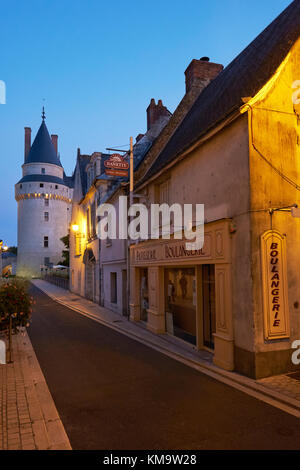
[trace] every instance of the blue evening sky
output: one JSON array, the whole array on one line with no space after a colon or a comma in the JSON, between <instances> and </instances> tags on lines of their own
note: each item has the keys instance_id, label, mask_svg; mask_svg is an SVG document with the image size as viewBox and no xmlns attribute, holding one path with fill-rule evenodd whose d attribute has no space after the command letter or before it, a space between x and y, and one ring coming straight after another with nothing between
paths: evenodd
<instances>
[{"instance_id":1,"label":"blue evening sky","mask_svg":"<svg viewBox=\"0 0 300 470\"><path fill-rule=\"evenodd\" d=\"M45 103L48 132L59 134L59 151L67 174L71 174L74 168L77 146L84 153L104 151L106 147L123 145L129 142L129 136L144 132L146 125L146 110L151 98L160 99L173 112L184 93L184 71L192 59L208 55L212 61L226 65L246 46L289 4L291 0L141 0L115 1L89 0L10 0L0 2L0 79L5 81L7 89L7 105L0 104L0 149L1 163L0 176L1 194L0 217L0 238L10 245L17 244L17 205L14 199L14 185L21 177L21 167L24 156L24 126L31 127L33 140L41 121L41 107Z\"/></svg>"}]
</instances>

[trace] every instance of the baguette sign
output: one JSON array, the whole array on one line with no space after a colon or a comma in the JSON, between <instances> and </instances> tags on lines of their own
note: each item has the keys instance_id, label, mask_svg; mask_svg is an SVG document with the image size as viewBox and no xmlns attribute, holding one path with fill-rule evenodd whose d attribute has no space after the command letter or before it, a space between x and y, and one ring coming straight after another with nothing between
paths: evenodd
<instances>
[{"instance_id":1,"label":"baguette sign","mask_svg":"<svg viewBox=\"0 0 300 470\"><path fill-rule=\"evenodd\" d=\"M289 320L288 299L287 282L286 259L286 241L285 236L276 231L271 230L264 233L261 238L262 275L263 281L264 318L265 339L269 340L289 337Z\"/></svg>"},{"instance_id":2,"label":"baguette sign","mask_svg":"<svg viewBox=\"0 0 300 470\"><path fill-rule=\"evenodd\" d=\"M129 163L125 161L124 157L123 157L119 154L116 153L111 155L110 156L104 163L105 167L107 168L119 170L128 170L129 168Z\"/></svg>"}]
</instances>

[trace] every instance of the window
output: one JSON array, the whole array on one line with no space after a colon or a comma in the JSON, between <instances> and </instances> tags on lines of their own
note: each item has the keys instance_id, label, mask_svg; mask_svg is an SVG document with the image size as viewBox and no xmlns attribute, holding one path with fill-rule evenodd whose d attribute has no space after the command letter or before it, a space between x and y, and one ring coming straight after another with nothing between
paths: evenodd
<instances>
[{"instance_id":1,"label":"window","mask_svg":"<svg viewBox=\"0 0 300 470\"><path fill-rule=\"evenodd\" d=\"M49 199L46 198L44 201L44 205L47 206L49 206Z\"/></svg>"},{"instance_id":2,"label":"window","mask_svg":"<svg viewBox=\"0 0 300 470\"><path fill-rule=\"evenodd\" d=\"M50 258L49 257L45 257L44 260L44 264L45 266L49 266L50 262Z\"/></svg>"},{"instance_id":3,"label":"window","mask_svg":"<svg viewBox=\"0 0 300 470\"><path fill-rule=\"evenodd\" d=\"M91 238L91 234L90 219L90 210L88 207L86 214L86 218L87 234L87 238L89 239Z\"/></svg>"},{"instance_id":4,"label":"window","mask_svg":"<svg viewBox=\"0 0 300 470\"><path fill-rule=\"evenodd\" d=\"M20 188L22 188L22 184L20 184Z\"/></svg>"},{"instance_id":5,"label":"window","mask_svg":"<svg viewBox=\"0 0 300 470\"><path fill-rule=\"evenodd\" d=\"M44 236L44 247L47 248L48 248L49 244L49 241L48 236Z\"/></svg>"},{"instance_id":6,"label":"window","mask_svg":"<svg viewBox=\"0 0 300 470\"><path fill-rule=\"evenodd\" d=\"M196 346L196 276L195 269L191 267L187 268L183 267L181 268L171 268L165 269L165 290L166 312L166 329L168 333Z\"/></svg>"},{"instance_id":7,"label":"window","mask_svg":"<svg viewBox=\"0 0 300 470\"><path fill-rule=\"evenodd\" d=\"M49 221L49 212L44 212L44 219L45 221Z\"/></svg>"},{"instance_id":8,"label":"window","mask_svg":"<svg viewBox=\"0 0 300 470\"><path fill-rule=\"evenodd\" d=\"M96 206L94 201L91 206L91 234L93 238L96 237Z\"/></svg>"},{"instance_id":9,"label":"window","mask_svg":"<svg viewBox=\"0 0 300 470\"><path fill-rule=\"evenodd\" d=\"M58 185L55 185L55 189L58 189Z\"/></svg>"},{"instance_id":10,"label":"window","mask_svg":"<svg viewBox=\"0 0 300 470\"><path fill-rule=\"evenodd\" d=\"M80 256L82 253L81 235L82 234L76 233L75 233L75 256Z\"/></svg>"},{"instance_id":11,"label":"window","mask_svg":"<svg viewBox=\"0 0 300 470\"><path fill-rule=\"evenodd\" d=\"M43 183L40 183L40 186L41 188L45 186L44 185Z\"/></svg>"},{"instance_id":12,"label":"window","mask_svg":"<svg viewBox=\"0 0 300 470\"><path fill-rule=\"evenodd\" d=\"M164 203L169 204L169 181L167 181L161 184L160 183L159 192L159 202L160 204Z\"/></svg>"},{"instance_id":13,"label":"window","mask_svg":"<svg viewBox=\"0 0 300 470\"><path fill-rule=\"evenodd\" d=\"M41 171L42 174L45 174L45 168L42 168Z\"/></svg>"},{"instance_id":14,"label":"window","mask_svg":"<svg viewBox=\"0 0 300 470\"><path fill-rule=\"evenodd\" d=\"M117 303L117 273L115 272L111 272L110 278L111 282L111 292L110 290L111 296L111 303Z\"/></svg>"}]
</instances>

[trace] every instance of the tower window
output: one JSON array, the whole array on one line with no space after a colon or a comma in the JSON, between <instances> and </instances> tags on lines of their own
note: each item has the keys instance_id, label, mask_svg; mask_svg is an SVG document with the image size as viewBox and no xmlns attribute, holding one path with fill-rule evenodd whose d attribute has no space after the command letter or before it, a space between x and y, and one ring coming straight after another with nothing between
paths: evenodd
<instances>
[{"instance_id":1,"label":"tower window","mask_svg":"<svg viewBox=\"0 0 300 470\"><path fill-rule=\"evenodd\" d=\"M42 174L45 174L45 168L42 168L41 171Z\"/></svg>"},{"instance_id":2,"label":"tower window","mask_svg":"<svg viewBox=\"0 0 300 470\"><path fill-rule=\"evenodd\" d=\"M49 212L44 212L44 219L45 221L49 221Z\"/></svg>"},{"instance_id":3,"label":"tower window","mask_svg":"<svg viewBox=\"0 0 300 470\"><path fill-rule=\"evenodd\" d=\"M49 199L45 199L44 202L45 206L49 206Z\"/></svg>"},{"instance_id":4,"label":"tower window","mask_svg":"<svg viewBox=\"0 0 300 470\"><path fill-rule=\"evenodd\" d=\"M44 247L47 248L48 248L49 244L48 236L44 236Z\"/></svg>"},{"instance_id":5,"label":"tower window","mask_svg":"<svg viewBox=\"0 0 300 470\"><path fill-rule=\"evenodd\" d=\"M40 186L41 188L45 186L44 185L43 183L40 183Z\"/></svg>"}]
</instances>

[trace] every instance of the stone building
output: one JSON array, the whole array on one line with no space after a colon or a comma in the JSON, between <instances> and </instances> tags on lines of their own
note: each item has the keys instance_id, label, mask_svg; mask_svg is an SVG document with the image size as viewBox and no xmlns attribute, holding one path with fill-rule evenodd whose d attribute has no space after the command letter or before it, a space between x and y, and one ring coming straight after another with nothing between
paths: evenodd
<instances>
[{"instance_id":1,"label":"stone building","mask_svg":"<svg viewBox=\"0 0 300 470\"><path fill-rule=\"evenodd\" d=\"M145 321L151 331L158 334L169 334L193 348L209 351L215 364L227 370L234 370L249 376L258 378L291 370L296 367L291 363L293 340L300 340L300 277L298 263L300 256L300 222L294 205L300 205L300 104L300 1L295 1L255 39L251 44L204 88L171 137L149 164L146 159L139 170L140 176L134 191L145 196L149 203L205 204L205 238L202 250L189 252L185 249L184 240L164 239L146 241L131 245L131 271L130 308L132 321Z\"/></svg>"},{"instance_id":2,"label":"stone building","mask_svg":"<svg viewBox=\"0 0 300 470\"><path fill-rule=\"evenodd\" d=\"M61 259L64 246L60 239L68 234L72 203L73 189L73 183L72 178L66 176L59 157L57 147L58 135L49 135L45 122L45 115L43 111L42 122L34 141L31 146L31 128L25 127L25 151L24 162L22 166L22 177L15 186L15 196L18 206L18 250L17 275L26 277L39 276L44 269L53 264L57 264Z\"/></svg>"}]
</instances>

